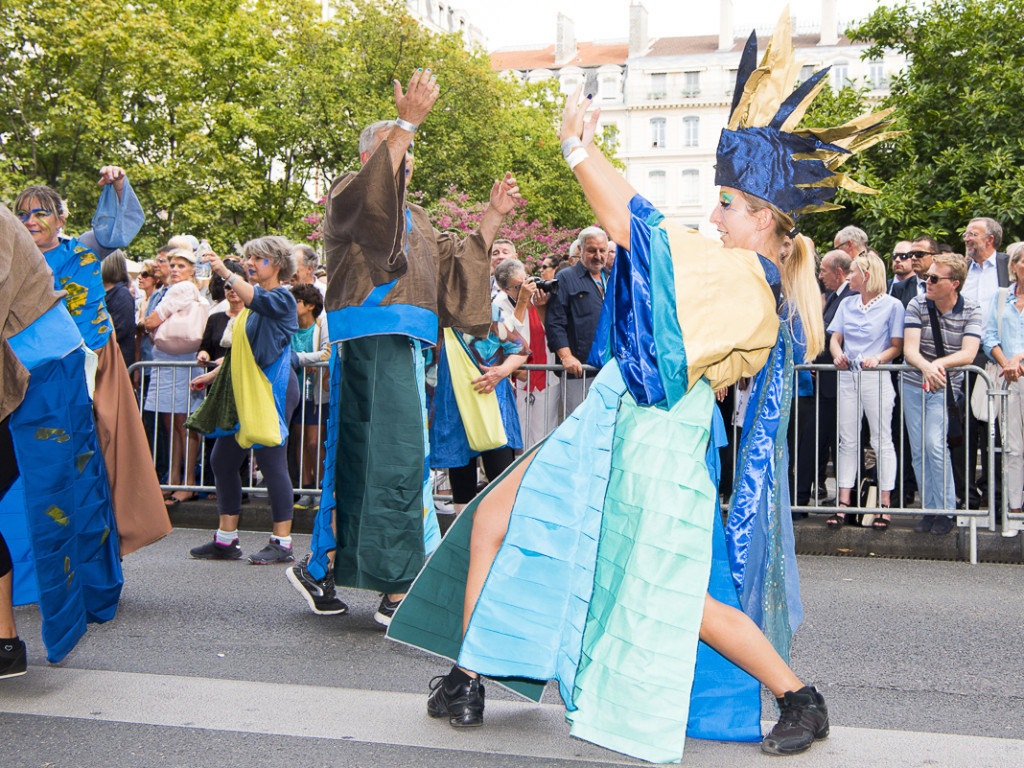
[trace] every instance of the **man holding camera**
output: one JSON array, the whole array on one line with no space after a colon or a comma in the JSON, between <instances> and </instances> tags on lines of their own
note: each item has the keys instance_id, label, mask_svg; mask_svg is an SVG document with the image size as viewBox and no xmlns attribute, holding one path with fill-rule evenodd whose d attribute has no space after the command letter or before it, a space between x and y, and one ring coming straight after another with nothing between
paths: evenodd
<instances>
[{"instance_id":1,"label":"man holding camera","mask_svg":"<svg viewBox=\"0 0 1024 768\"><path fill-rule=\"evenodd\" d=\"M574 266L558 273L558 290L550 295L545 322L545 327L549 348L557 355L569 378L566 383L564 417L573 411L583 400L589 383L583 372L583 364L588 358L595 336L608 278L603 270L606 260L608 240L604 231L597 227L588 227L581 231L576 241L579 245L580 259Z\"/></svg>"}]
</instances>

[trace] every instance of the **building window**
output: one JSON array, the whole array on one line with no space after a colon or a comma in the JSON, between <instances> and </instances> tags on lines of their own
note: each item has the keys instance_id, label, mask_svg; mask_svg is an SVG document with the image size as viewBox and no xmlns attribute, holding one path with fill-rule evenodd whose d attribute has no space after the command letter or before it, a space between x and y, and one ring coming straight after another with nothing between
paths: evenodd
<instances>
[{"instance_id":1,"label":"building window","mask_svg":"<svg viewBox=\"0 0 1024 768\"><path fill-rule=\"evenodd\" d=\"M873 61L869 63L869 84L872 89L877 90L883 89L887 87L887 80L885 76L885 71L883 62L879 61Z\"/></svg>"},{"instance_id":2,"label":"building window","mask_svg":"<svg viewBox=\"0 0 1024 768\"><path fill-rule=\"evenodd\" d=\"M666 147L666 119L661 117L650 119L651 137L651 147L662 148Z\"/></svg>"},{"instance_id":3,"label":"building window","mask_svg":"<svg viewBox=\"0 0 1024 768\"><path fill-rule=\"evenodd\" d=\"M834 62L831 70L833 90L839 91L849 83L849 75L848 62L844 61Z\"/></svg>"},{"instance_id":4,"label":"building window","mask_svg":"<svg viewBox=\"0 0 1024 768\"><path fill-rule=\"evenodd\" d=\"M651 202L658 205L666 203L666 172L662 170L649 171L648 178L648 196Z\"/></svg>"},{"instance_id":5,"label":"building window","mask_svg":"<svg viewBox=\"0 0 1024 768\"><path fill-rule=\"evenodd\" d=\"M683 117L683 147L695 147L699 146L699 117L693 116Z\"/></svg>"},{"instance_id":6,"label":"building window","mask_svg":"<svg viewBox=\"0 0 1024 768\"><path fill-rule=\"evenodd\" d=\"M685 205L699 204L699 171L695 169L687 169L682 172L680 195L680 204Z\"/></svg>"},{"instance_id":7,"label":"building window","mask_svg":"<svg viewBox=\"0 0 1024 768\"><path fill-rule=\"evenodd\" d=\"M811 78L814 74L817 68L813 65L803 65L800 71L799 78L800 82L805 82Z\"/></svg>"},{"instance_id":8,"label":"building window","mask_svg":"<svg viewBox=\"0 0 1024 768\"><path fill-rule=\"evenodd\" d=\"M574 75L567 75L560 78L560 91L565 95L571 95L579 85L580 81L578 77Z\"/></svg>"},{"instance_id":9,"label":"building window","mask_svg":"<svg viewBox=\"0 0 1024 768\"><path fill-rule=\"evenodd\" d=\"M684 97L697 97L700 93L700 72L696 71L692 72L684 72L683 93Z\"/></svg>"},{"instance_id":10,"label":"building window","mask_svg":"<svg viewBox=\"0 0 1024 768\"><path fill-rule=\"evenodd\" d=\"M650 99L665 99L667 92L667 77L666 73L655 73L651 75L651 84L649 96Z\"/></svg>"},{"instance_id":11,"label":"building window","mask_svg":"<svg viewBox=\"0 0 1024 768\"><path fill-rule=\"evenodd\" d=\"M613 76L601 76L599 83L599 97L603 100L613 100L617 99L619 95L618 82L618 78Z\"/></svg>"}]
</instances>

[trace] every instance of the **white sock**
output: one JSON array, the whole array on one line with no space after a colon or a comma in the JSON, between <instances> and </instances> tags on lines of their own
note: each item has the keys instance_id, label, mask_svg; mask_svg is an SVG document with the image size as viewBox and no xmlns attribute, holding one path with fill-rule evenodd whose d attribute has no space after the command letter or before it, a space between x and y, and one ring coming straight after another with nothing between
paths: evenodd
<instances>
[{"instance_id":1,"label":"white sock","mask_svg":"<svg viewBox=\"0 0 1024 768\"><path fill-rule=\"evenodd\" d=\"M216 543L227 546L238 540L237 531L226 532L218 529L215 535L215 539Z\"/></svg>"},{"instance_id":2,"label":"white sock","mask_svg":"<svg viewBox=\"0 0 1024 768\"><path fill-rule=\"evenodd\" d=\"M283 537L271 535L269 540L278 542L281 546L287 549L290 549L292 545L292 539L291 535Z\"/></svg>"}]
</instances>

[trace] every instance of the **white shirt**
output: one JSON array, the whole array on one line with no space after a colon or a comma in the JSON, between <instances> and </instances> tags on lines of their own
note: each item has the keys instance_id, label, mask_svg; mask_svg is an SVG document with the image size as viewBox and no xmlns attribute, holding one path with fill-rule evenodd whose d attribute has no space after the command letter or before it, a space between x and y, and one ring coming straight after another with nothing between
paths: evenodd
<instances>
[{"instance_id":1,"label":"white shirt","mask_svg":"<svg viewBox=\"0 0 1024 768\"><path fill-rule=\"evenodd\" d=\"M972 300L981 306L986 319L992 305L992 300L998 291L998 271L996 265L996 252L994 252L980 265L973 259L968 259L968 274L962 291L962 295Z\"/></svg>"}]
</instances>

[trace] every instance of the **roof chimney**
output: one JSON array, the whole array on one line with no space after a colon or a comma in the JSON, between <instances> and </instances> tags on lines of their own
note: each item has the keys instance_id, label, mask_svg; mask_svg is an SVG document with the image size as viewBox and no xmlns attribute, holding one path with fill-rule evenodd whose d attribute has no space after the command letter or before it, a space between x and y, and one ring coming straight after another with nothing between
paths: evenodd
<instances>
[{"instance_id":1,"label":"roof chimney","mask_svg":"<svg viewBox=\"0 0 1024 768\"><path fill-rule=\"evenodd\" d=\"M821 31L819 45L824 46L834 46L838 44L838 27L837 4L836 0L822 0L821 20Z\"/></svg>"},{"instance_id":2,"label":"roof chimney","mask_svg":"<svg viewBox=\"0 0 1024 768\"><path fill-rule=\"evenodd\" d=\"M629 30L629 57L640 56L647 52L649 42L648 33L648 13L645 7L639 2L633 2L630 7Z\"/></svg>"},{"instance_id":3,"label":"roof chimney","mask_svg":"<svg viewBox=\"0 0 1024 768\"><path fill-rule=\"evenodd\" d=\"M560 12L557 14L556 33L555 58L555 64L562 64L575 57L576 51L576 42L574 32L574 21Z\"/></svg>"},{"instance_id":4,"label":"roof chimney","mask_svg":"<svg viewBox=\"0 0 1024 768\"><path fill-rule=\"evenodd\" d=\"M720 12L719 51L726 51L731 49L734 44L733 0L720 0Z\"/></svg>"}]
</instances>

